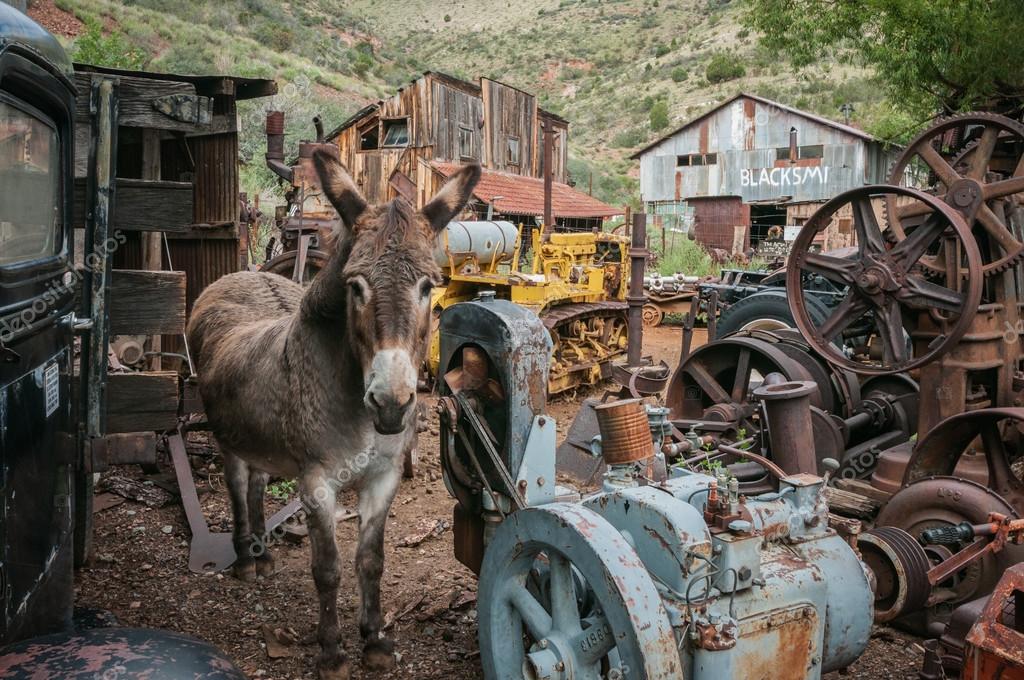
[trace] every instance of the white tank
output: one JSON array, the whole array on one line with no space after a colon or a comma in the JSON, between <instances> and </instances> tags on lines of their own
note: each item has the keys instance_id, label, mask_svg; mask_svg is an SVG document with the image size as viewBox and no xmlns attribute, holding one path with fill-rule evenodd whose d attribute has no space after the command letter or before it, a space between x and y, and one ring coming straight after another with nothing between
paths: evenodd
<instances>
[{"instance_id":1,"label":"white tank","mask_svg":"<svg viewBox=\"0 0 1024 680\"><path fill-rule=\"evenodd\" d=\"M457 268L466 261L475 258L481 267L485 267L493 260L497 262L506 261L513 256L518 234L516 226L509 221L453 221L446 226L447 240L447 253L444 235L439 238L434 253L435 261L439 266L448 267L450 263L449 254Z\"/></svg>"}]
</instances>

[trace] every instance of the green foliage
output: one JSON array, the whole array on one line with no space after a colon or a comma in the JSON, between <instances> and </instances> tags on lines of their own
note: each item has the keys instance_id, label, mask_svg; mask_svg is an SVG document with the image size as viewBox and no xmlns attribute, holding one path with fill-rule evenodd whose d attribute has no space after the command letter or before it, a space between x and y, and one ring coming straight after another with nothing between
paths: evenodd
<instances>
[{"instance_id":1,"label":"green foliage","mask_svg":"<svg viewBox=\"0 0 1024 680\"><path fill-rule=\"evenodd\" d=\"M836 58L875 69L893 101L905 110L921 115L938 109L957 110L985 105L1012 108L1018 105L1017 99L1024 90L1024 51L1019 48L1019 37L1024 31L1024 17L1019 0L877 0L870 2L835 2L831 0L747 0L746 23L762 33L764 44L784 52L798 66L809 65L822 58Z\"/></svg>"},{"instance_id":2,"label":"green foliage","mask_svg":"<svg viewBox=\"0 0 1024 680\"><path fill-rule=\"evenodd\" d=\"M631 128L619 132L611 139L611 146L615 148L632 148L638 146L645 138L645 134L643 130L639 128Z\"/></svg>"},{"instance_id":3,"label":"green foliage","mask_svg":"<svg viewBox=\"0 0 1024 680\"><path fill-rule=\"evenodd\" d=\"M688 77L688 70L682 66L678 66L673 69L671 73L671 77L673 82L680 83L686 81Z\"/></svg>"},{"instance_id":4,"label":"green foliage","mask_svg":"<svg viewBox=\"0 0 1024 680\"><path fill-rule=\"evenodd\" d=\"M742 77L747 73L742 61L735 53L717 52L708 63L705 70L705 77L711 83L721 83Z\"/></svg>"},{"instance_id":5,"label":"green foliage","mask_svg":"<svg viewBox=\"0 0 1024 680\"><path fill-rule=\"evenodd\" d=\"M666 55L671 51L668 45L662 44L657 44L654 48L654 56L658 58Z\"/></svg>"},{"instance_id":6,"label":"green foliage","mask_svg":"<svg viewBox=\"0 0 1024 680\"><path fill-rule=\"evenodd\" d=\"M269 496L281 501L288 501L291 496L297 491L297 482L293 479L279 480L268 485L267 492Z\"/></svg>"},{"instance_id":7,"label":"green foliage","mask_svg":"<svg viewBox=\"0 0 1024 680\"><path fill-rule=\"evenodd\" d=\"M669 119L668 102L665 100L658 100L651 108L649 114L650 126L651 130L656 132L669 126Z\"/></svg>"},{"instance_id":8,"label":"green foliage","mask_svg":"<svg viewBox=\"0 0 1024 680\"><path fill-rule=\"evenodd\" d=\"M86 24L86 30L76 39L72 53L74 61L100 66L125 69L141 69L147 61L144 53L129 43L122 35L115 33L105 36L101 24L96 19L90 19Z\"/></svg>"}]
</instances>

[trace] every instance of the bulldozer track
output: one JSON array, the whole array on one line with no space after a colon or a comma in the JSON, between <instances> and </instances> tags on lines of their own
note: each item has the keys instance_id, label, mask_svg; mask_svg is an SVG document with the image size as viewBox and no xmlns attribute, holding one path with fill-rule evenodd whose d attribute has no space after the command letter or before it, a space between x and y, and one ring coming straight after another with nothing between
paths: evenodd
<instances>
[{"instance_id":1,"label":"bulldozer track","mask_svg":"<svg viewBox=\"0 0 1024 680\"><path fill-rule=\"evenodd\" d=\"M547 329L552 330L578 319L588 317L604 317L621 316L624 320L628 306L626 302L616 301L606 301L604 302L582 303L559 305L541 313L541 319Z\"/></svg>"}]
</instances>

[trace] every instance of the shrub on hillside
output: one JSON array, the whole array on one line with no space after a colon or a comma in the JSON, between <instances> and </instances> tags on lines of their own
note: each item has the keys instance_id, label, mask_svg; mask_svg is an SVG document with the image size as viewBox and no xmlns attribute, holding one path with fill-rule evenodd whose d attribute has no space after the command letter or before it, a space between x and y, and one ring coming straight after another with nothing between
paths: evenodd
<instances>
[{"instance_id":1,"label":"shrub on hillside","mask_svg":"<svg viewBox=\"0 0 1024 680\"><path fill-rule=\"evenodd\" d=\"M642 130L638 128L633 128L622 131L616 134L611 141L611 146L618 148L632 148L640 144L645 138Z\"/></svg>"},{"instance_id":2,"label":"shrub on hillside","mask_svg":"<svg viewBox=\"0 0 1024 680\"><path fill-rule=\"evenodd\" d=\"M652 106L650 113L650 126L652 131L658 131L667 127L669 123L668 104L666 100L660 100Z\"/></svg>"},{"instance_id":3,"label":"shrub on hillside","mask_svg":"<svg viewBox=\"0 0 1024 680\"><path fill-rule=\"evenodd\" d=\"M674 82L679 83L687 80L688 76L688 72L686 68L680 66L673 69L671 73L671 77Z\"/></svg>"},{"instance_id":4,"label":"shrub on hillside","mask_svg":"<svg viewBox=\"0 0 1024 680\"><path fill-rule=\"evenodd\" d=\"M719 52L714 55L706 66L705 76L710 83L721 83L745 76L745 69L743 64L739 57L730 53Z\"/></svg>"},{"instance_id":5,"label":"shrub on hillside","mask_svg":"<svg viewBox=\"0 0 1024 680\"><path fill-rule=\"evenodd\" d=\"M134 46L121 34L115 33L104 36L101 24L95 19L86 21L86 29L75 41L72 56L75 61L100 66L133 70L141 69L146 61L145 54Z\"/></svg>"}]
</instances>

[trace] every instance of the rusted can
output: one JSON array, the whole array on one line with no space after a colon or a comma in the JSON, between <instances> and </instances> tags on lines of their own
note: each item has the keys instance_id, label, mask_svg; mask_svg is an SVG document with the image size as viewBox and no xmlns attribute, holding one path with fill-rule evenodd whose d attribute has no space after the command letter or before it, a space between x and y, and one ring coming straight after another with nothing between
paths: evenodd
<instances>
[{"instance_id":1,"label":"rusted can","mask_svg":"<svg viewBox=\"0 0 1024 680\"><path fill-rule=\"evenodd\" d=\"M594 408L597 417L600 434L599 445L596 441L595 454L602 456L607 464L612 465L626 464L647 459L653 455L653 442L645 406L640 399L629 399L602 404Z\"/></svg>"}]
</instances>

